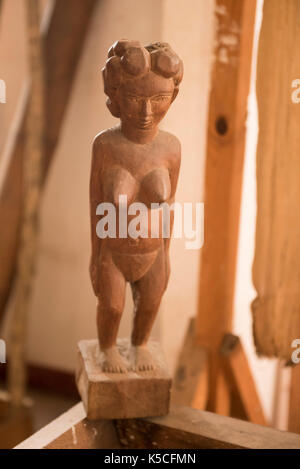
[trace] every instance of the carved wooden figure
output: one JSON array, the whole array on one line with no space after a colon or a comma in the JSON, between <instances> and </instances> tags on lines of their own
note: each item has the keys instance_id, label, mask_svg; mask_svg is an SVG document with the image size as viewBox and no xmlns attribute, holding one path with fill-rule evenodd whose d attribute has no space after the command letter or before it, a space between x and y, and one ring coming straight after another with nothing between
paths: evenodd
<instances>
[{"instance_id":1,"label":"carved wooden figure","mask_svg":"<svg viewBox=\"0 0 300 469\"><path fill-rule=\"evenodd\" d=\"M180 165L180 143L176 137L158 129L158 125L165 115L178 92L178 87L182 77L182 63L167 43L158 43L143 48L138 41L128 41L122 40L115 43L109 51L109 58L103 71L105 92L108 96L107 105L113 115L120 118L120 125L102 132L94 140L90 190L92 243L91 276L94 291L99 300L97 321L100 347L107 357L103 366L105 371L114 372L128 372L126 367L116 348L116 342L119 325L124 306L126 281L131 284L135 308L135 314L132 338L135 356L135 366L137 370L147 370L152 368L153 364L146 346L163 294L167 286L169 275L169 245L170 239L152 238L150 232L148 238L120 238L118 232L116 238L108 238L101 240L96 233L96 226L99 219L96 214L97 205L102 202L111 202L118 208L119 196L126 195L128 206L134 202L143 202L151 211L150 204L166 202L171 204L174 200Z\"/></svg>"},{"instance_id":2,"label":"carved wooden figure","mask_svg":"<svg viewBox=\"0 0 300 469\"><path fill-rule=\"evenodd\" d=\"M169 277L169 247L174 215L171 210L170 225L170 236L164 237L162 229L163 219L162 210L150 205L165 203L171 205L174 201L181 160L181 149L179 140L171 134L158 129L158 125L165 115L177 95L183 74L183 63L167 43L157 43L144 47L137 41L119 40L109 49L107 62L103 70L104 90L107 96L107 107L114 116L120 118L120 123L96 136L93 147L90 187L91 226L92 248L90 271L93 288L98 300L97 323L100 350L103 358L101 364L103 373L122 374L154 371L158 363L153 356L153 348L147 344ZM129 360L124 359L117 344L117 336L125 301L125 288L128 281L131 286L134 303L134 319ZM97 208L102 203L110 203L115 207L117 224L115 236L99 237L97 226L100 220ZM120 232L120 213L124 200L130 208L135 203L143 203L146 210L140 219L139 228L142 235L132 237L127 229L134 218L129 208L126 229ZM157 236L153 237L154 220L157 224L156 230ZM157 210L157 216L152 218L153 210Z\"/></svg>"}]
</instances>

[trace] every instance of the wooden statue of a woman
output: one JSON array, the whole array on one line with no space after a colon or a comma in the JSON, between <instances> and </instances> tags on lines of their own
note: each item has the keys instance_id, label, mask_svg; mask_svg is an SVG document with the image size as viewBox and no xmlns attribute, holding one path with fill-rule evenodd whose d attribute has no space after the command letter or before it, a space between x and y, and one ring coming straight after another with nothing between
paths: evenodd
<instances>
[{"instance_id":1,"label":"wooden statue of a woman","mask_svg":"<svg viewBox=\"0 0 300 469\"><path fill-rule=\"evenodd\" d=\"M94 141L93 148L90 188L92 251L90 271L93 288L98 300L97 324L100 349L104 356L102 368L105 373L128 373L128 366L120 354L116 345L118 330L124 306L126 281L131 285L134 303L134 322L131 340L133 360L132 368L136 371L152 370L155 365L147 344L158 309L169 278L169 249L170 237L159 236L151 237L149 220L152 208L151 204L173 203L179 174L181 155L180 142L176 137L167 132L158 129L158 125L165 115L177 95L183 72L183 63L167 43L157 43L144 47L137 41L119 40L110 48L107 61L103 70L104 88L107 97L107 105L113 116L120 118L120 124L97 135ZM121 201L126 199L128 206L139 201L147 207L147 224L148 236L133 237L116 232L116 236L99 237L97 226L99 219L97 208L99 204L110 203L116 208L117 220Z\"/></svg>"}]
</instances>

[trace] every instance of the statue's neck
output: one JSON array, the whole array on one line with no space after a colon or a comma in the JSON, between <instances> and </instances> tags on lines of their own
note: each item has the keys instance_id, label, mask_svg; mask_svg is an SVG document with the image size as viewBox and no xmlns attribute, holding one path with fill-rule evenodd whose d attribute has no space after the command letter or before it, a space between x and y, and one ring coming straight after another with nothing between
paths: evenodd
<instances>
[{"instance_id":1,"label":"statue's neck","mask_svg":"<svg viewBox=\"0 0 300 469\"><path fill-rule=\"evenodd\" d=\"M145 144L151 142L156 137L158 130L157 126L148 130L140 129L127 125L126 123L121 121L120 129L124 136L129 140L139 144Z\"/></svg>"}]
</instances>

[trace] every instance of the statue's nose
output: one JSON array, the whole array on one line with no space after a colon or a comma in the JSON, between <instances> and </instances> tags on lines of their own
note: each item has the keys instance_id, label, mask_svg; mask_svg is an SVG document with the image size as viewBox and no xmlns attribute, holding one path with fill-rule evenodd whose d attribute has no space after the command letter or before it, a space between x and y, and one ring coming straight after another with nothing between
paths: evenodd
<instances>
[{"instance_id":1,"label":"statue's nose","mask_svg":"<svg viewBox=\"0 0 300 469\"><path fill-rule=\"evenodd\" d=\"M145 99L142 103L142 112L141 112L143 116L148 117L146 116L151 116L152 113L151 100Z\"/></svg>"}]
</instances>

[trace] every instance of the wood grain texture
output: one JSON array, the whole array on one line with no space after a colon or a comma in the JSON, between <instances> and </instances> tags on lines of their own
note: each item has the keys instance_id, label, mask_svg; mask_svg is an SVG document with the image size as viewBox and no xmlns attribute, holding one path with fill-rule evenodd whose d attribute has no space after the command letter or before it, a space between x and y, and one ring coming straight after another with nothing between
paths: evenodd
<instances>
[{"instance_id":1,"label":"wood grain texture","mask_svg":"<svg viewBox=\"0 0 300 469\"><path fill-rule=\"evenodd\" d=\"M266 0L264 4L262 29L259 46L257 77L257 92L259 115L259 136L257 154L257 211L256 248L253 269L253 281L258 294L252 306L254 325L254 335L257 352L261 355L281 358L289 362L293 350L291 344L293 340L300 337L300 291L299 287L300 269L300 222L299 218L300 190L299 178L300 170L300 135L299 131L300 113L300 104L292 103L292 81L300 77L300 59L299 55L300 41L300 3L296 0L285 2L278 0Z\"/></svg>"},{"instance_id":2,"label":"wood grain texture","mask_svg":"<svg viewBox=\"0 0 300 469\"><path fill-rule=\"evenodd\" d=\"M138 420L118 421L117 426L121 443L126 447L137 448L195 448L209 448L213 449L222 448L246 448L251 449L274 448L298 448L300 443L300 437L294 434L290 434L239 420L210 413L183 407L172 408L170 415L164 417Z\"/></svg>"},{"instance_id":3,"label":"wood grain texture","mask_svg":"<svg viewBox=\"0 0 300 469\"><path fill-rule=\"evenodd\" d=\"M46 147L43 174L45 179L49 165L59 138L62 123L70 96L77 66L80 57L93 9L96 4L96 0L63 0L54 2L53 10L47 10L47 17L43 18L43 44L45 63L46 85L46 130L45 143ZM14 277L19 239L22 204L23 177L22 172L22 163L24 155L24 147L26 128L26 117L30 95L29 91L29 95L25 95L25 102L14 142L12 142L7 171L4 181L0 188L0 220L1 224L0 237L0 322L3 317L5 308L9 295Z\"/></svg>"}]
</instances>

